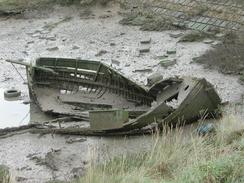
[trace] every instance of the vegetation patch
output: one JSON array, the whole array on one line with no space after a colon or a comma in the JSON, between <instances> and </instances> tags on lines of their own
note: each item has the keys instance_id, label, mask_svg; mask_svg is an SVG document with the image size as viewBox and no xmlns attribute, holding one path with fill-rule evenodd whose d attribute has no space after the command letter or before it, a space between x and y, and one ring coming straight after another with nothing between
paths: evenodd
<instances>
[{"instance_id":1,"label":"vegetation patch","mask_svg":"<svg viewBox=\"0 0 244 183\"><path fill-rule=\"evenodd\" d=\"M10 175L9 168L8 167L4 165L0 165L0 182L3 183L10 183Z\"/></svg>"},{"instance_id":2,"label":"vegetation patch","mask_svg":"<svg viewBox=\"0 0 244 183\"><path fill-rule=\"evenodd\" d=\"M204 182L211 183L236 182L236 183L244 181L244 160L243 156L244 150L243 146L244 142L243 133L244 125L243 121L235 120L231 118L225 118L216 125L216 132L214 135L201 137L196 135L195 133L189 134L189 138L185 136L182 129L171 130L171 129L166 130L161 134L157 134L154 136L155 142L150 151L142 153L125 155L113 158L101 165L90 164L85 176L76 181L79 183L99 183L104 182L108 183L121 182L130 182L134 183L138 182L153 183L176 183L180 182L187 183L200 183Z\"/></svg>"},{"instance_id":3,"label":"vegetation patch","mask_svg":"<svg viewBox=\"0 0 244 183\"><path fill-rule=\"evenodd\" d=\"M150 12L146 13L136 12L138 13L130 13L125 16L119 23L123 25L129 25L136 26L140 26L140 30L147 31L157 31L172 30L185 29L185 27L181 26L181 27L176 24L174 24L174 21L168 18L154 16L149 13Z\"/></svg>"},{"instance_id":4,"label":"vegetation patch","mask_svg":"<svg viewBox=\"0 0 244 183\"><path fill-rule=\"evenodd\" d=\"M190 31L190 32L185 34L185 35L180 38L179 42L198 42L204 40L206 38L212 37L209 35L211 34L203 33L205 32L195 31Z\"/></svg>"},{"instance_id":5,"label":"vegetation patch","mask_svg":"<svg viewBox=\"0 0 244 183\"><path fill-rule=\"evenodd\" d=\"M196 62L206 65L208 68L212 69L216 69L225 74L231 74L240 75L240 81L243 81L244 65L244 42L243 37L244 33L243 32L235 33L231 32L226 34L221 43L217 45L212 49L208 51L200 57L196 58Z\"/></svg>"}]
</instances>

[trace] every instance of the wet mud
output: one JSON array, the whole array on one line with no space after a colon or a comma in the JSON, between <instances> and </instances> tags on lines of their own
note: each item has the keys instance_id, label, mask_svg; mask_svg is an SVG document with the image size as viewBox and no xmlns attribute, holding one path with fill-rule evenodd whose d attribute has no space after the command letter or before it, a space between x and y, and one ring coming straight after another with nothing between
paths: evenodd
<instances>
[{"instance_id":1,"label":"wet mud","mask_svg":"<svg viewBox=\"0 0 244 183\"><path fill-rule=\"evenodd\" d=\"M29 104L24 104L24 102L20 97L14 98L5 98L4 95L4 90L2 89L0 89L0 108L1 112L0 125L0 129L10 127L16 127L28 124L29 122L30 117L29 112L30 108Z\"/></svg>"},{"instance_id":2,"label":"wet mud","mask_svg":"<svg viewBox=\"0 0 244 183\"><path fill-rule=\"evenodd\" d=\"M51 13L39 15L39 18L30 18L33 12L30 13L29 18L22 19L8 18L0 18L0 88L6 89L12 86L22 91L23 100L28 99L28 89L26 84L25 68L20 66L16 66L20 74L17 73L11 64L4 61L7 59L20 60L26 62L33 62L36 58L41 56L50 57L59 57L78 58L101 61L112 66L127 77L132 79L141 84L147 84L147 77L152 74L158 72L165 78L172 76L185 76L204 77L215 86L223 101L229 101L233 103L240 101L241 96L244 92L244 88L238 81L238 77L224 74L214 70L205 69L202 65L194 63L193 58L201 56L207 51L212 49L216 41L210 44L202 42L182 43L178 42L181 37L172 37L172 33L179 34L185 34L187 31L182 30L157 32L139 30L139 27L133 26L124 26L118 23L122 18L118 13L120 10L118 6L98 7L92 8L90 13L85 13L88 9L78 9L74 7L65 8L57 6ZM48 134L44 135L27 133L23 133L6 138L0 140L0 163L8 166L13 177L20 177L25 178L23 182L45 182L51 180L62 180L67 181L72 179L85 173L85 168L91 159L95 159L98 163L113 156L119 155L122 153L134 153L148 150L152 144L153 140L151 136L119 137L89 137L85 138L78 136ZM34 119L31 115L29 121L47 121L51 118L40 113L39 108L30 106L31 113L36 114ZM165 56L168 58L176 60L176 64L166 68L161 66L160 63ZM148 52L144 53L140 53L139 49L144 49L145 47L150 48ZM140 43L146 38L150 38L151 41L145 44ZM3 115L2 110L2 106L0 103L1 110L0 115ZM170 50L175 50L175 52L170 52ZM39 14L33 14L37 17Z\"/></svg>"}]
</instances>

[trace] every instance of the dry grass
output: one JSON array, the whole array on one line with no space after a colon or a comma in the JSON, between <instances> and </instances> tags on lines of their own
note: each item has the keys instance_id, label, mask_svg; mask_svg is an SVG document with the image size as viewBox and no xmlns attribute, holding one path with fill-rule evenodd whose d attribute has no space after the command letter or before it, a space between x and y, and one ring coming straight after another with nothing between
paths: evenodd
<instances>
[{"instance_id":1,"label":"dry grass","mask_svg":"<svg viewBox=\"0 0 244 183\"><path fill-rule=\"evenodd\" d=\"M124 183L129 182L136 183L143 182L148 183L169 182L173 183L184 182L200 183L207 182L205 183L240 182L244 182L244 139L243 137L244 121L240 121L231 116L216 124L217 131L214 136L210 136L200 137L193 133L186 139L182 129L170 130L165 130L162 135L155 135L154 139L155 143L152 147L150 152L137 154L132 154L121 157L114 158L106 162L102 165L97 165L91 164L88 169L86 175L76 182L83 183Z\"/></svg>"},{"instance_id":2,"label":"dry grass","mask_svg":"<svg viewBox=\"0 0 244 183\"><path fill-rule=\"evenodd\" d=\"M244 80L244 30L241 31L237 33L235 32L230 32L226 34L222 41L222 43L215 46L215 48L210 50L198 58L195 58L197 62L205 65L209 68L213 69L217 69L225 74L232 74L239 75L240 77L240 81L243 82Z\"/></svg>"}]
</instances>

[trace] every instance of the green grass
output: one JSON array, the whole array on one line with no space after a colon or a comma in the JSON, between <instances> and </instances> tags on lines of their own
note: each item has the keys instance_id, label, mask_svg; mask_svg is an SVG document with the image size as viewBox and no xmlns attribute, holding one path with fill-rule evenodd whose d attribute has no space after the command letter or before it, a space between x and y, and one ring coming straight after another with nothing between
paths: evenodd
<instances>
[{"instance_id":1,"label":"green grass","mask_svg":"<svg viewBox=\"0 0 244 183\"><path fill-rule=\"evenodd\" d=\"M85 176L76 181L79 183L134 183L203 183L238 183L244 182L244 139L243 137L244 121L237 120L233 117L227 117L217 124L217 132L213 135L204 137L200 137L193 133L185 140L183 140L185 135L182 129L170 130L165 130L162 135L155 135L154 139L155 143L152 147L150 152L135 154L130 154L120 157L116 157L108 161L101 165L97 165L92 163L89 166Z\"/></svg>"},{"instance_id":2,"label":"green grass","mask_svg":"<svg viewBox=\"0 0 244 183\"><path fill-rule=\"evenodd\" d=\"M10 183L10 177L9 168L4 165L0 165L0 182L3 183Z\"/></svg>"}]
</instances>

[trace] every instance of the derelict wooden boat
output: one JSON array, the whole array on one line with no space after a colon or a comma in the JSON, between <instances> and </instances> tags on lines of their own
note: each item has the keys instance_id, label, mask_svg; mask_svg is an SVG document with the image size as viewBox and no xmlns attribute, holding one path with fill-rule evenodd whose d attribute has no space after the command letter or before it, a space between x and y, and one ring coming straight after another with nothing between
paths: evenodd
<instances>
[{"instance_id":1,"label":"derelict wooden boat","mask_svg":"<svg viewBox=\"0 0 244 183\"><path fill-rule=\"evenodd\" d=\"M213 86L204 79L188 78L172 78L158 82L148 89L140 86L131 80L125 77L117 71L100 62L74 59L58 58L40 58L32 65L26 65L27 70L28 84L31 97L36 102L43 112L63 116L67 115L74 116L90 121L91 127L95 130L128 130L142 128L152 123L158 123L159 126L165 124L174 124L190 122L200 117L201 112L209 113L214 113L220 103L220 99Z\"/></svg>"}]
</instances>

